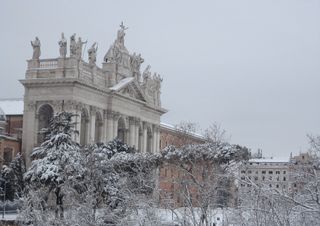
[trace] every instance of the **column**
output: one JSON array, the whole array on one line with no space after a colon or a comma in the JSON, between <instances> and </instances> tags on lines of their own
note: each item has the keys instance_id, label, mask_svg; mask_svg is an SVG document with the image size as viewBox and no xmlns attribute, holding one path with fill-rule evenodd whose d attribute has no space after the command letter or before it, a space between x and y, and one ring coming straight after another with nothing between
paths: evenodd
<instances>
[{"instance_id":1,"label":"column","mask_svg":"<svg viewBox=\"0 0 320 226\"><path fill-rule=\"evenodd\" d=\"M103 120L102 135L102 142L106 143L107 142L108 142L107 136L108 130L107 132L108 127L107 129L108 125L108 116L106 111L104 109L103 114Z\"/></svg>"},{"instance_id":2,"label":"column","mask_svg":"<svg viewBox=\"0 0 320 226\"><path fill-rule=\"evenodd\" d=\"M73 117L73 121L75 124L75 128L74 128L77 132L78 130L78 133L74 133L73 136L73 140L78 143L80 143L81 125L81 112L76 112L78 111L74 110L75 116Z\"/></svg>"},{"instance_id":3,"label":"column","mask_svg":"<svg viewBox=\"0 0 320 226\"><path fill-rule=\"evenodd\" d=\"M35 102L30 102L28 103L25 99L24 108L24 113L23 117L24 117L23 123L22 144L22 149L21 151L25 158L27 169L31 164L30 155L34 147L35 142L34 138L37 134L35 129L36 119L36 106Z\"/></svg>"},{"instance_id":4,"label":"column","mask_svg":"<svg viewBox=\"0 0 320 226\"><path fill-rule=\"evenodd\" d=\"M156 153L157 149L158 151L157 146L157 129L156 125L153 125L153 138L152 143L153 141L152 149L152 153Z\"/></svg>"},{"instance_id":5,"label":"column","mask_svg":"<svg viewBox=\"0 0 320 226\"><path fill-rule=\"evenodd\" d=\"M157 126L157 137L156 135L157 139L156 148L155 152L158 153L160 150L160 128L161 127Z\"/></svg>"},{"instance_id":6,"label":"column","mask_svg":"<svg viewBox=\"0 0 320 226\"><path fill-rule=\"evenodd\" d=\"M143 124L143 136L142 151L144 153L148 152L147 151L146 148L147 150L147 138L148 140L147 135L147 124L145 121Z\"/></svg>"},{"instance_id":7,"label":"column","mask_svg":"<svg viewBox=\"0 0 320 226\"><path fill-rule=\"evenodd\" d=\"M120 115L117 113L116 112L113 116L113 139L117 137L118 135L118 122Z\"/></svg>"},{"instance_id":8,"label":"column","mask_svg":"<svg viewBox=\"0 0 320 226\"><path fill-rule=\"evenodd\" d=\"M91 107L90 115L89 119L90 117L89 126L90 124L89 137L89 143L94 143L95 141L95 129L96 113L95 108Z\"/></svg>"},{"instance_id":9,"label":"column","mask_svg":"<svg viewBox=\"0 0 320 226\"><path fill-rule=\"evenodd\" d=\"M115 135L114 134L113 127L114 129L113 114L111 111L107 113L107 142L111 141L112 140L113 140Z\"/></svg>"},{"instance_id":10,"label":"column","mask_svg":"<svg viewBox=\"0 0 320 226\"><path fill-rule=\"evenodd\" d=\"M137 117L135 123L135 145L136 149L140 151L141 153L141 150L139 150L139 131L140 121Z\"/></svg>"},{"instance_id":11,"label":"column","mask_svg":"<svg viewBox=\"0 0 320 226\"><path fill-rule=\"evenodd\" d=\"M129 146L133 147L134 145L135 147L135 121L134 117L130 117L129 120Z\"/></svg>"}]
</instances>

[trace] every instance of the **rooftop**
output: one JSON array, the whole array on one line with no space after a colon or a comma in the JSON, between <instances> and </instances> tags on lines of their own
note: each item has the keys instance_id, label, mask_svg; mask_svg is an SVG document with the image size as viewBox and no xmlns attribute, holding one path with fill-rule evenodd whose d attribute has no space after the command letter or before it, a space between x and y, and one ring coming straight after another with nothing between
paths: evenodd
<instances>
[{"instance_id":1,"label":"rooftop","mask_svg":"<svg viewBox=\"0 0 320 226\"><path fill-rule=\"evenodd\" d=\"M289 162L289 158L258 158L256 159L250 159L249 162L258 163L287 163Z\"/></svg>"},{"instance_id":2,"label":"rooftop","mask_svg":"<svg viewBox=\"0 0 320 226\"><path fill-rule=\"evenodd\" d=\"M6 115L23 115L24 102L22 98L12 98L10 99L0 99L0 107Z\"/></svg>"}]
</instances>

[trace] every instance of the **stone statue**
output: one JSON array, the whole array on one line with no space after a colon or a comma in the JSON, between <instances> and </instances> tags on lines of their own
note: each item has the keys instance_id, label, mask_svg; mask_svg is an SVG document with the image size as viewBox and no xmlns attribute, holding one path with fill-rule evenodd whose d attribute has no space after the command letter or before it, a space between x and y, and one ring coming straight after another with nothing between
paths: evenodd
<instances>
[{"instance_id":1,"label":"stone statue","mask_svg":"<svg viewBox=\"0 0 320 226\"><path fill-rule=\"evenodd\" d=\"M60 41L58 43L60 47L59 49L60 55L61 58L65 58L67 54L67 41L64 36L64 33L62 32Z\"/></svg>"},{"instance_id":2,"label":"stone statue","mask_svg":"<svg viewBox=\"0 0 320 226\"><path fill-rule=\"evenodd\" d=\"M75 38L76 34L73 34L70 38L70 56L72 57L76 56L77 49L76 36Z\"/></svg>"},{"instance_id":3,"label":"stone statue","mask_svg":"<svg viewBox=\"0 0 320 226\"><path fill-rule=\"evenodd\" d=\"M41 52L40 48L41 44L39 38L37 37L36 36L34 41L31 41L31 45L33 48L33 54L32 59L35 60L39 60L40 54L41 56Z\"/></svg>"},{"instance_id":4,"label":"stone statue","mask_svg":"<svg viewBox=\"0 0 320 226\"><path fill-rule=\"evenodd\" d=\"M131 57L131 66L134 72L140 72L140 68L141 64L145 61L144 60L141 56L141 54L136 55L136 53L132 53L134 54Z\"/></svg>"},{"instance_id":5,"label":"stone statue","mask_svg":"<svg viewBox=\"0 0 320 226\"><path fill-rule=\"evenodd\" d=\"M120 28L117 33L117 43L122 46L124 46L124 42L125 30L129 29L127 28L129 27L125 27L123 23L124 22L121 22L120 27Z\"/></svg>"},{"instance_id":6,"label":"stone statue","mask_svg":"<svg viewBox=\"0 0 320 226\"><path fill-rule=\"evenodd\" d=\"M151 75L150 69L151 67L149 64L145 69L143 73L143 83L147 85L148 81L149 79L150 81Z\"/></svg>"},{"instance_id":7,"label":"stone statue","mask_svg":"<svg viewBox=\"0 0 320 226\"><path fill-rule=\"evenodd\" d=\"M88 41L82 42L81 37L79 37L77 42L76 45L76 57L77 59L81 59L82 55L82 50L83 44L86 44L87 42Z\"/></svg>"},{"instance_id":8,"label":"stone statue","mask_svg":"<svg viewBox=\"0 0 320 226\"><path fill-rule=\"evenodd\" d=\"M98 47L97 43L95 41L94 43L88 50L88 59L90 64L95 64L96 62L96 58Z\"/></svg>"},{"instance_id":9,"label":"stone statue","mask_svg":"<svg viewBox=\"0 0 320 226\"><path fill-rule=\"evenodd\" d=\"M157 91L160 91L161 87L161 83L163 80L159 74L155 73L154 72L153 79L155 87L156 92Z\"/></svg>"}]
</instances>

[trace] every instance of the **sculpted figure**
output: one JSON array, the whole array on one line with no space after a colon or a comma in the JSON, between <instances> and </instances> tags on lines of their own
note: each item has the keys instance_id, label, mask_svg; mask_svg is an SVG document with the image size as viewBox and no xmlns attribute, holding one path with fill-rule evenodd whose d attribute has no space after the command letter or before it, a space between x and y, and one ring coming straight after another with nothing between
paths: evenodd
<instances>
[{"instance_id":1,"label":"sculpted figure","mask_svg":"<svg viewBox=\"0 0 320 226\"><path fill-rule=\"evenodd\" d=\"M149 64L144 71L143 74L143 83L146 84L147 84L151 77L151 74L150 70L151 66Z\"/></svg>"},{"instance_id":2,"label":"sculpted figure","mask_svg":"<svg viewBox=\"0 0 320 226\"><path fill-rule=\"evenodd\" d=\"M155 73L154 72L153 79L155 86L155 90L160 91L161 87L161 83L163 80L159 74Z\"/></svg>"},{"instance_id":3,"label":"sculpted figure","mask_svg":"<svg viewBox=\"0 0 320 226\"><path fill-rule=\"evenodd\" d=\"M65 58L67 54L67 41L64 36L64 33L62 32L60 41L58 43L60 47L59 49L60 55L60 57Z\"/></svg>"},{"instance_id":4,"label":"sculpted figure","mask_svg":"<svg viewBox=\"0 0 320 226\"><path fill-rule=\"evenodd\" d=\"M96 58L98 47L96 42L94 42L94 43L88 50L88 59L90 64L95 64L96 62Z\"/></svg>"},{"instance_id":5,"label":"sculpted figure","mask_svg":"<svg viewBox=\"0 0 320 226\"><path fill-rule=\"evenodd\" d=\"M124 22L121 22L120 27L120 28L117 33L117 43L121 45L122 46L124 46L124 42L125 30L129 29L127 28L129 27L125 27L123 23Z\"/></svg>"},{"instance_id":6,"label":"sculpted figure","mask_svg":"<svg viewBox=\"0 0 320 226\"><path fill-rule=\"evenodd\" d=\"M75 38L76 34L73 34L70 38L70 56L76 56L77 49L76 36Z\"/></svg>"},{"instance_id":7,"label":"sculpted figure","mask_svg":"<svg viewBox=\"0 0 320 226\"><path fill-rule=\"evenodd\" d=\"M81 59L82 54L82 50L83 44L86 44L87 42L88 41L82 42L81 37L79 37L77 42L76 45L76 55L77 59Z\"/></svg>"},{"instance_id":8,"label":"sculpted figure","mask_svg":"<svg viewBox=\"0 0 320 226\"><path fill-rule=\"evenodd\" d=\"M37 37L36 36L34 41L31 41L31 45L33 48L33 54L32 59L39 59L40 55L41 55L41 51L40 48L41 44L39 38Z\"/></svg>"},{"instance_id":9,"label":"sculpted figure","mask_svg":"<svg viewBox=\"0 0 320 226\"><path fill-rule=\"evenodd\" d=\"M141 54L136 55L136 53L132 53L134 54L131 57L131 65L134 72L140 72L140 68L141 64L145 61L144 60L141 56Z\"/></svg>"}]
</instances>

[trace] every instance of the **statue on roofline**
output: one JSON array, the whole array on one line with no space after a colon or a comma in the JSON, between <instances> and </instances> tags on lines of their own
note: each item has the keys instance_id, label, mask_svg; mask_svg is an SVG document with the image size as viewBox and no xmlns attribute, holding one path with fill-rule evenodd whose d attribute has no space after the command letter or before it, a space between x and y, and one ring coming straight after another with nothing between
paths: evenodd
<instances>
[{"instance_id":1,"label":"statue on roofline","mask_svg":"<svg viewBox=\"0 0 320 226\"><path fill-rule=\"evenodd\" d=\"M37 38L36 36L34 41L31 41L31 45L33 48L33 54L32 59L34 60L36 60L34 59L39 60L41 54L41 50L40 49L41 45L40 41L38 37Z\"/></svg>"},{"instance_id":2,"label":"statue on roofline","mask_svg":"<svg viewBox=\"0 0 320 226\"><path fill-rule=\"evenodd\" d=\"M130 56L130 60L131 68L133 72L134 76L136 76L138 81L140 82L141 78L140 68L142 63L144 62L144 60L141 56L141 54L136 55L136 53L132 53L134 54Z\"/></svg>"},{"instance_id":3,"label":"statue on roofline","mask_svg":"<svg viewBox=\"0 0 320 226\"><path fill-rule=\"evenodd\" d=\"M96 62L96 58L98 47L97 43L95 41L92 46L88 49L88 60L90 64L95 64Z\"/></svg>"},{"instance_id":4,"label":"statue on roofline","mask_svg":"<svg viewBox=\"0 0 320 226\"><path fill-rule=\"evenodd\" d=\"M71 57L76 56L77 48L76 38L76 34L73 34L70 38L70 55Z\"/></svg>"},{"instance_id":5,"label":"statue on roofline","mask_svg":"<svg viewBox=\"0 0 320 226\"><path fill-rule=\"evenodd\" d=\"M82 58L82 54L83 44L86 44L87 42L88 41L82 42L81 37L79 37L77 42L76 45L76 58L80 60Z\"/></svg>"},{"instance_id":6,"label":"statue on roofline","mask_svg":"<svg viewBox=\"0 0 320 226\"><path fill-rule=\"evenodd\" d=\"M64 33L62 32L60 41L58 43L60 47L59 49L60 55L61 58L65 58L67 54L67 41L64 36Z\"/></svg>"},{"instance_id":7,"label":"statue on roofline","mask_svg":"<svg viewBox=\"0 0 320 226\"><path fill-rule=\"evenodd\" d=\"M117 37L116 41L117 39L117 44L121 45L119 46L124 46L124 42L125 30L129 29L127 28L129 27L125 27L123 23L124 22L121 22L120 27L120 28L117 33Z\"/></svg>"}]
</instances>

